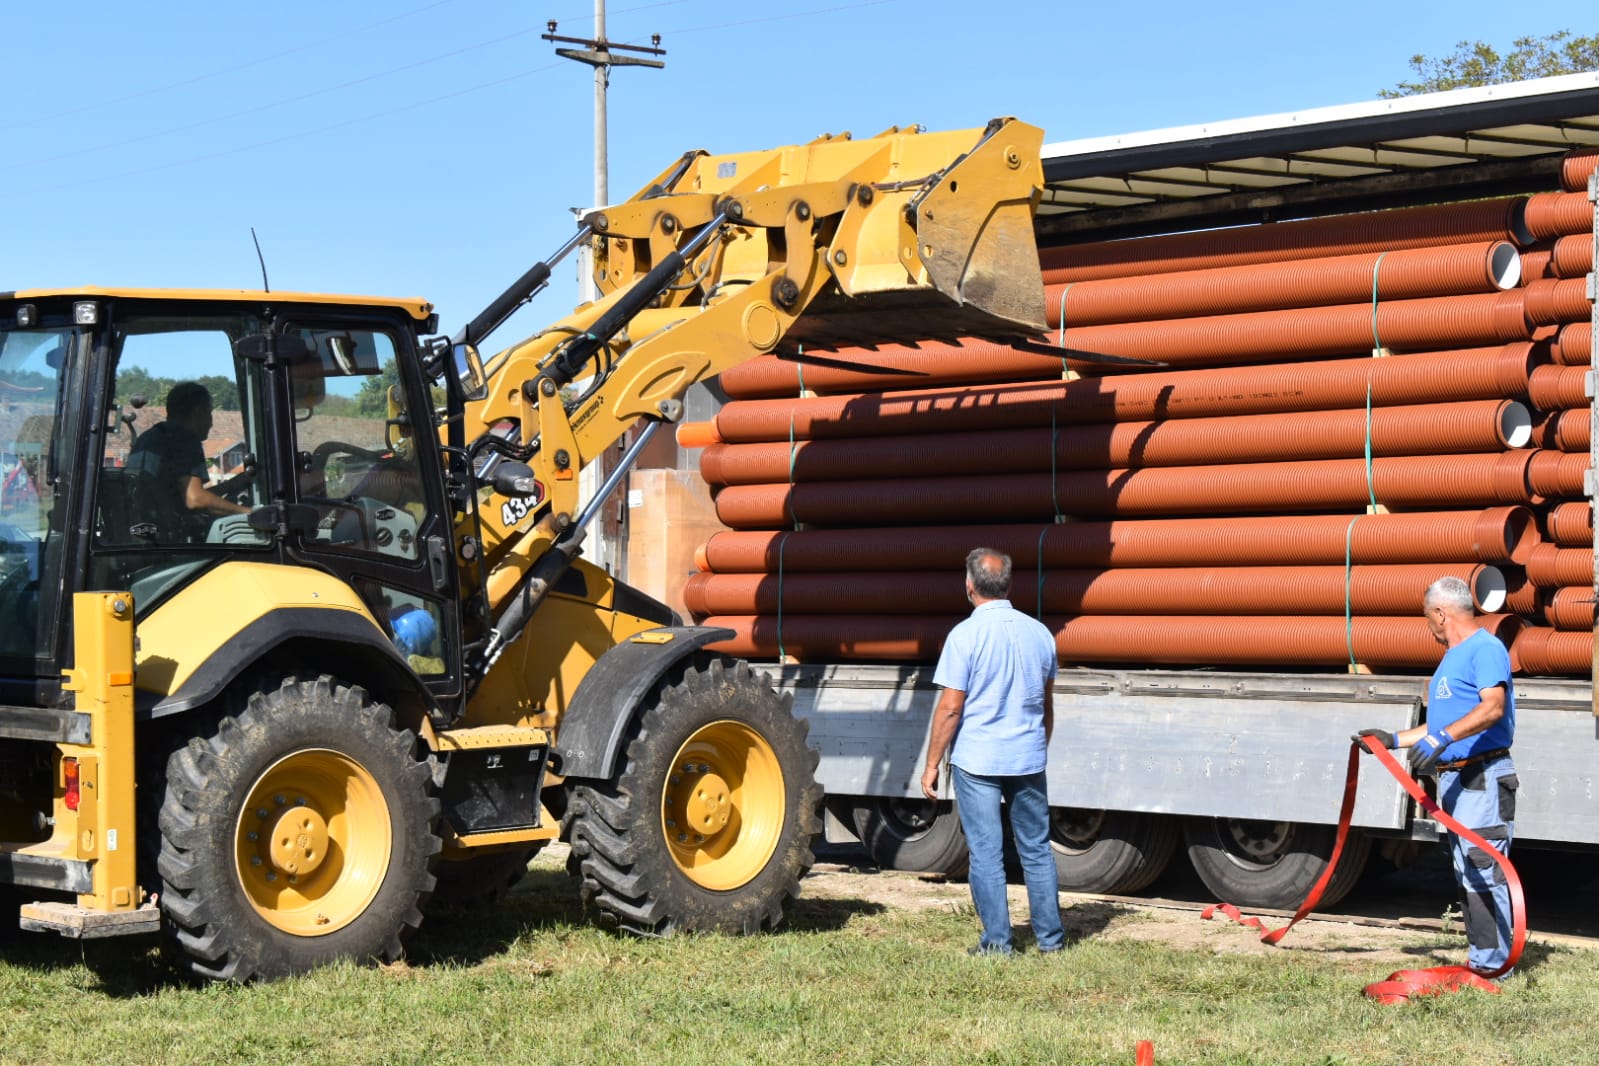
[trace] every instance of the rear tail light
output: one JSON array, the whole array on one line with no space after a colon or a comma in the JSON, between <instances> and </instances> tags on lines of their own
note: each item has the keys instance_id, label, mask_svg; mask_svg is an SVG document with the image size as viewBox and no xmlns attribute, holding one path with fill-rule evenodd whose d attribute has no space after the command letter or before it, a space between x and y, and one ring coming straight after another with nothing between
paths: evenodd
<instances>
[{"instance_id":1,"label":"rear tail light","mask_svg":"<svg viewBox=\"0 0 1599 1066\"><path fill-rule=\"evenodd\" d=\"M78 811L80 803L80 775L78 759L73 758L63 759L64 783L64 802L67 809L73 811Z\"/></svg>"}]
</instances>

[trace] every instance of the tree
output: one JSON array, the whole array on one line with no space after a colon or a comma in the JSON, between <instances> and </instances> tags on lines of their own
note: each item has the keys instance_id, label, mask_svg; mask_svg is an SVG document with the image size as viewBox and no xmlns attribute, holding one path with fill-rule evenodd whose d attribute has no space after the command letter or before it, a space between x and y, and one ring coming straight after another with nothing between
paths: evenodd
<instances>
[{"instance_id":1,"label":"tree","mask_svg":"<svg viewBox=\"0 0 1599 1066\"><path fill-rule=\"evenodd\" d=\"M1453 54L1440 58L1415 55L1408 62L1419 79L1378 91L1381 99L1599 70L1599 35L1575 38L1568 29L1541 37L1522 37L1514 41L1511 51L1502 55L1486 41L1459 42Z\"/></svg>"}]
</instances>

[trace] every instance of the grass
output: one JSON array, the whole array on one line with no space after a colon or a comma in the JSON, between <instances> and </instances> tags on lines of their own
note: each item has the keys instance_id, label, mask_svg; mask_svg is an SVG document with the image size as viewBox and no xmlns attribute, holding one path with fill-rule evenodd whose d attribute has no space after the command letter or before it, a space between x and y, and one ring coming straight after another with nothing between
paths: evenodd
<instances>
[{"instance_id":1,"label":"grass","mask_svg":"<svg viewBox=\"0 0 1599 1066\"><path fill-rule=\"evenodd\" d=\"M588 926L563 872L537 865L522 889L496 908L435 923L413 942L408 963L386 968L339 967L264 986L196 985L175 974L154 951L115 941L86 945L34 935L7 945L0 967L0 1063L597 1063L759 1062L780 1063L1132 1063L1138 1040L1153 1040L1158 1063L1576 1063L1594 1059L1587 1030L1599 1007L1593 954L1537 944L1499 997L1472 992L1392 1008L1369 1003L1359 993L1364 984L1388 975L1357 949L1226 955L1086 934L1055 957L968 958L976 924L968 906L909 912L862 900L802 899L781 933L746 939L711 936L650 940L618 937ZM1461 952L1459 939L1417 934L1418 967L1432 951ZM1094 929L1142 920L1138 911L1102 906Z\"/></svg>"}]
</instances>

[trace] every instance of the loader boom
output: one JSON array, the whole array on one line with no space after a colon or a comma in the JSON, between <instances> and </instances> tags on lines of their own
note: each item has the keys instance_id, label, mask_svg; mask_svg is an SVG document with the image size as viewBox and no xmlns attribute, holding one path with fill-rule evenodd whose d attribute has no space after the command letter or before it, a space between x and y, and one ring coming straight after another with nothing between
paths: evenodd
<instances>
[{"instance_id":1,"label":"loader boom","mask_svg":"<svg viewBox=\"0 0 1599 1066\"><path fill-rule=\"evenodd\" d=\"M803 146L724 156L691 153L626 202L586 216L601 298L489 360L487 396L466 412L481 482L501 457L528 463L531 495L523 506L483 511L481 536L488 570L484 589L494 626L478 668L487 671L501 648L519 633L544 592L575 555L582 535L578 474L635 425L678 421L684 391L729 367L764 353L884 342L909 336L1025 339L1043 330L1043 297L1031 220L1041 189L1041 130L1010 119L997 119L983 129L938 133L894 129L871 138L825 137ZM469 336L499 323L518 298L513 287L463 333ZM548 271L534 269L523 280L541 284Z\"/></svg>"}]
</instances>

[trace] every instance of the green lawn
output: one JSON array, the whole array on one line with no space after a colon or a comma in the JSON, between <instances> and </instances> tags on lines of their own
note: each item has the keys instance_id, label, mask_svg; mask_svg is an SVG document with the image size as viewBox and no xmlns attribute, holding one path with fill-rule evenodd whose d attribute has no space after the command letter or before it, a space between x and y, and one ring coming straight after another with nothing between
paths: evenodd
<instances>
[{"instance_id":1,"label":"green lawn","mask_svg":"<svg viewBox=\"0 0 1599 1066\"><path fill-rule=\"evenodd\" d=\"M1133 1063L1138 1040L1153 1040L1158 1063L1557 1063L1563 1065L1599 1060L1588 1031L1599 1009L1595 954L1536 944L1501 996L1469 993L1392 1008L1367 1002L1360 988L1390 971L1355 949L1232 954L1086 934L1054 958L1025 953L1006 961L966 957L977 927L967 904L920 911L893 909L862 899L803 899L783 932L758 938L625 939L588 927L563 872L540 864L509 901L472 917L441 920L413 942L409 963L386 969L341 967L264 986L195 985L174 974L154 952L111 941L88 946L33 934L8 946L0 970L0 1061L7 1063L661 1063ZM1434 949L1460 954L1459 937L1413 934L1418 967ZM1092 904L1105 910L1097 930L1149 920L1142 911Z\"/></svg>"}]
</instances>

